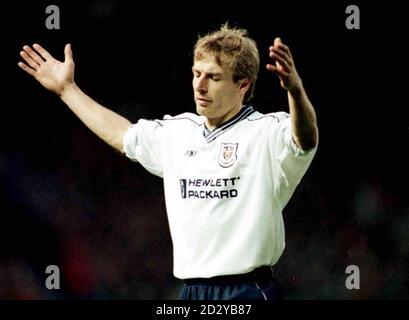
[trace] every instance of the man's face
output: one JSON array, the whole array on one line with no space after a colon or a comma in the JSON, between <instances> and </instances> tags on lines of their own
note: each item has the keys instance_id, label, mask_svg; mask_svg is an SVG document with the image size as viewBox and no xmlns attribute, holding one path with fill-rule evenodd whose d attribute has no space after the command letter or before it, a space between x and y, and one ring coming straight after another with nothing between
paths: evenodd
<instances>
[{"instance_id":1,"label":"man's face","mask_svg":"<svg viewBox=\"0 0 409 320\"><path fill-rule=\"evenodd\" d=\"M241 81L234 83L232 70L227 66L222 67L218 65L215 59L212 55L206 54L199 60L195 60L192 68L193 74L193 88L197 114L207 117L207 124L211 127L228 120L240 110L245 92L240 86Z\"/></svg>"}]
</instances>

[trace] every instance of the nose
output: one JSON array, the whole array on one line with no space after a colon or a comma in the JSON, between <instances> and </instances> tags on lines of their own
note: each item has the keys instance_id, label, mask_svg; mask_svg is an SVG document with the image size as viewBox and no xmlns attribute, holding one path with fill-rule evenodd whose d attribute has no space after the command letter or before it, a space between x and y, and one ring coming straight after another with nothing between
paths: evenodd
<instances>
[{"instance_id":1,"label":"nose","mask_svg":"<svg viewBox=\"0 0 409 320\"><path fill-rule=\"evenodd\" d=\"M201 94L207 93L208 89L207 80L204 75L199 76L201 77L194 78L193 85L195 90Z\"/></svg>"}]
</instances>

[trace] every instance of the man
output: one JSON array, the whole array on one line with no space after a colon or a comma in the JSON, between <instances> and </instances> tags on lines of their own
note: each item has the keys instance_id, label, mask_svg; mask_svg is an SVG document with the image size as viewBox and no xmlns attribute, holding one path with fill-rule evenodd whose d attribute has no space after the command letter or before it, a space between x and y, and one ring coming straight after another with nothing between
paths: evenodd
<instances>
[{"instance_id":1,"label":"man","mask_svg":"<svg viewBox=\"0 0 409 320\"><path fill-rule=\"evenodd\" d=\"M110 145L154 174L163 178L167 210L174 251L174 275L186 282L181 295L181 299L282 299L281 287L273 275L271 267L277 262L284 249L284 228L282 211L311 162L318 144L318 132L315 111L307 96L288 47L277 37L269 50L269 55L276 63L266 65L268 70L277 74L282 87L287 90L290 114L279 112L264 115L254 110L248 103L252 97L259 68L259 55L255 42L247 36L247 31L224 26L220 29L198 40L194 48L193 87L197 114L185 113L175 117L165 116L163 120L150 121L142 119L132 125L128 120L98 104L80 90L74 81L74 64L70 45L65 46L65 62L57 61L39 45L24 46L21 55L25 62L18 65L39 81L43 86L59 95L68 106L93 132Z\"/></svg>"}]
</instances>

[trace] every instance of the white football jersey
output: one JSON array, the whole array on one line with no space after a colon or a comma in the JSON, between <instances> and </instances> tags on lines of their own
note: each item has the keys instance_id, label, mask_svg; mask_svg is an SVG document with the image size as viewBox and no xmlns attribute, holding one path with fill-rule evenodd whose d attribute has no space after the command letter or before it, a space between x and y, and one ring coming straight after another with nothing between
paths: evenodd
<instances>
[{"instance_id":1,"label":"white football jersey","mask_svg":"<svg viewBox=\"0 0 409 320\"><path fill-rule=\"evenodd\" d=\"M312 161L316 148L306 153L296 146L292 138L289 114L284 112L272 113L264 115L256 111L250 106L246 106L234 117L205 136L205 118L191 113L185 113L174 117L165 116L163 120L141 120L130 126L123 139L125 154L132 160L138 162L150 172L163 178L167 211L173 245L174 259L174 276L181 279L196 278L206 278L215 276L246 273L262 265L274 265L280 257L285 247L284 225L282 211Z\"/></svg>"}]
</instances>

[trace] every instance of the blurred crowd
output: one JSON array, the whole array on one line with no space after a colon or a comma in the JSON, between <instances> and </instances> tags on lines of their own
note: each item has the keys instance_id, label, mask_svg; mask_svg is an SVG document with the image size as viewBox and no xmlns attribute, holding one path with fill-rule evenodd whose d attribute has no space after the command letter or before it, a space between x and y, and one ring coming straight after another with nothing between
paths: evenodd
<instances>
[{"instance_id":1,"label":"blurred crowd","mask_svg":"<svg viewBox=\"0 0 409 320\"><path fill-rule=\"evenodd\" d=\"M96 144L94 137L84 134L72 135L72 145L66 148L72 151L55 169L32 169L28 160L14 155L1 158L1 180L2 184L0 252L0 299L148 299L173 298L179 284L172 278L172 246L168 228L161 181L151 176L141 168L102 144ZM60 268L61 290L48 290L44 283L48 276L45 272L47 265L55 265ZM88 144L101 148L85 153Z\"/></svg>"}]
</instances>

